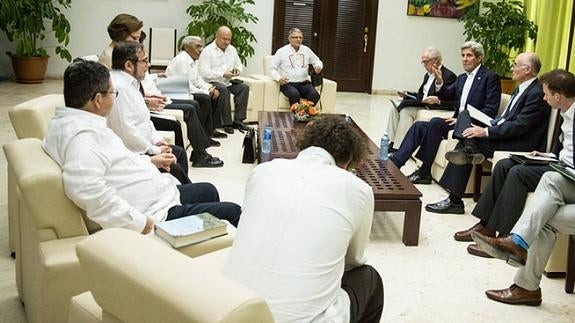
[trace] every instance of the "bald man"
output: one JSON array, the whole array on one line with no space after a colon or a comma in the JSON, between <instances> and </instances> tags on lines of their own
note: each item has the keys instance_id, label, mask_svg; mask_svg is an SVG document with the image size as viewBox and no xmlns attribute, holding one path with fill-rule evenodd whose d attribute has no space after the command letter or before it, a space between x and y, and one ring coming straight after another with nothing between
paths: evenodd
<instances>
[{"instance_id":1,"label":"bald man","mask_svg":"<svg viewBox=\"0 0 575 323\"><path fill-rule=\"evenodd\" d=\"M237 51L231 43L232 37L232 32L227 26L221 26L216 33L215 40L204 48L199 58L199 72L201 77L215 86L220 93L221 99L227 99L229 102L229 93L234 94L234 99L235 109L232 122L231 108L229 103L224 102L220 121L217 117L214 121L215 127L222 127L226 133L233 134L234 129L246 130L249 128L242 122L246 117L249 94L249 87L237 78L243 70L243 66L238 55Z\"/></svg>"}]
</instances>

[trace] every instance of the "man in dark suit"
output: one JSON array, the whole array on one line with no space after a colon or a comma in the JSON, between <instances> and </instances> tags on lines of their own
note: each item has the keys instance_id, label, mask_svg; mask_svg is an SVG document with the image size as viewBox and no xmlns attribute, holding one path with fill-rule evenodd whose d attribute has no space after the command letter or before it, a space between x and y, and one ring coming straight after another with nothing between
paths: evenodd
<instances>
[{"instance_id":1,"label":"man in dark suit","mask_svg":"<svg viewBox=\"0 0 575 323\"><path fill-rule=\"evenodd\" d=\"M575 213L560 210L561 205L574 203L575 183L557 172L546 172L541 178L534 193L533 200L526 206L517 222L513 227L510 234L496 239L473 231L473 240L477 242L481 248L492 256L506 260L511 265L520 266L514 276L512 285L508 288L496 290L487 290L485 293L488 298L495 301L510 304L539 305L542 300L540 282L547 263L552 253L556 239L556 232L567 234L575 234ZM575 164L573 157L573 118L575 107L575 76L563 70L555 70L541 77L546 100L554 109L559 109L564 122L561 127L563 135L562 145L566 148L559 151L559 159L572 168ZM520 199L519 195L512 200L502 194L500 199L514 203ZM507 216L507 214L501 213L493 216Z\"/></svg>"},{"instance_id":2,"label":"man in dark suit","mask_svg":"<svg viewBox=\"0 0 575 323\"><path fill-rule=\"evenodd\" d=\"M393 154L390 158L397 167L402 167L415 150L420 147L416 157L423 162L420 168L408 177L413 184L431 184L431 167L441 141L446 138L449 132L455 125L459 112L465 110L468 104L472 105L490 117L494 117L498 109L501 96L501 87L499 77L494 73L481 65L484 55L483 46L477 42L469 41L462 45L461 50L462 65L466 73L459 75L455 83L450 86L445 86L442 73L439 69L434 68L436 93L445 100L453 100L457 102L454 115L448 118L434 118L427 122L418 121L414 123L408 132L398 151Z\"/></svg>"},{"instance_id":3,"label":"man in dark suit","mask_svg":"<svg viewBox=\"0 0 575 323\"><path fill-rule=\"evenodd\" d=\"M426 70L422 83L417 92L397 92L403 99L395 109L391 109L388 120L387 132L392 140L390 151L396 151L399 147L405 136L410 126L414 123L416 116L418 110L422 108L444 110L451 110L456 102L450 101L443 101L436 95L435 76L433 73L433 67L437 67L441 70L443 77L445 86L449 86L456 81L456 75L442 64L442 56L439 50L433 47L428 47L421 53L421 63Z\"/></svg>"},{"instance_id":4,"label":"man in dark suit","mask_svg":"<svg viewBox=\"0 0 575 323\"><path fill-rule=\"evenodd\" d=\"M474 216L480 219L478 223L469 229L455 233L454 238L459 241L472 241L472 232L476 232L488 237L494 237L498 231L500 237L506 236L510 232L522 213L528 192L533 192L537 186L543 174L553 169L549 166L527 165L519 164L509 158L500 161L496 164L490 181L477 204L472 212ZM543 87L545 101L553 107L559 109L564 120L561 127L562 135L556 140L552 153L541 153L536 151L531 154L549 157L557 157L562 162L570 166L574 166L573 153L573 139L575 92L575 76L571 73L564 70L554 70L541 76L540 81ZM472 254L485 257L490 255L478 252ZM525 136L535 136L530 133ZM473 247L476 251L481 249Z\"/></svg>"},{"instance_id":5,"label":"man in dark suit","mask_svg":"<svg viewBox=\"0 0 575 323\"><path fill-rule=\"evenodd\" d=\"M536 77L542 65L536 53L522 53L516 57L512 72L512 77L519 85L501 116L493 119L490 126L481 126L473 124L464 125L462 134L464 139L459 142L455 150L446 153L446 158L450 161L440 181L441 185L450 192L449 197L439 202L426 205L426 210L435 213L454 213L461 214L465 213L462 198L474 164L480 164L487 157L492 157L495 150L523 151L545 151L547 127L550 109L543 99L544 94L541 86Z\"/></svg>"}]
</instances>

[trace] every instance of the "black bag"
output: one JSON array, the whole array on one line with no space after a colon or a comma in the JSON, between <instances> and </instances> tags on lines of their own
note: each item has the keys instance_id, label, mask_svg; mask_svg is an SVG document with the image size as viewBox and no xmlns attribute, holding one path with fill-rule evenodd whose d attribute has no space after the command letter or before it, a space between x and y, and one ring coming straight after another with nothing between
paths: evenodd
<instances>
[{"instance_id":1,"label":"black bag","mask_svg":"<svg viewBox=\"0 0 575 323\"><path fill-rule=\"evenodd\" d=\"M250 128L246 133L243 142L243 152L242 163L253 163L256 159L256 136L254 128Z\"/></svg>"},{"instance_id":2,"label":"black bag","mask_svg":"<svg viewBox=\"0 0 575 323\"><path fill-rule=\"evenodd\" d=\"M323 77L321 71L319 72L321 73L316 73L314 68L312 64L309 64L308 67L308 73L310 77L312 85L315 87L320 86L322 86L323 82Z\"/></svg>"}]
</instances>

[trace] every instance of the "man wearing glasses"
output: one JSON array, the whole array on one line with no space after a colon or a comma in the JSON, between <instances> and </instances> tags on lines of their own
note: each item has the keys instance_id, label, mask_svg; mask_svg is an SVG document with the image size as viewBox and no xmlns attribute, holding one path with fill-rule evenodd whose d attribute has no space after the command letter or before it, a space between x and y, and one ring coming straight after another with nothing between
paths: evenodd
<instances>
[{"instance_id":1,"label":"man wearing glasses","mask_svg":"<svg viewBox=\"0 0 575 323\"><path fill-rule=\"evenodd\" d=\"M323 68L323 63L311 49L303 44L303 34L299 28L293 28L289 30L288 42L290 43L277 50L271 61L270 72L271 77L279 83L281 92L288 98L290 105L298 102L303 98L311 101L316 105L320 99L320 95L309 80L308 73L308 66L312 65L315 73L320 73Z\"/></svg>"},{"instance_id":2,"label":"man wearing glasses","mask_svg":"<svg viewBox=\"0 0 575 323\"><path fill-rule=\"evenodd\" d=\"M103 228L117 227L124 228L147 234L152 230L155 223L204 212L208 212L237 226L241 211L239 205L227 202L220 202L217 189L209 183L200 183L181 185L171 176L158 172L157 168L170 168L175 159L174 155L168 152L163 152L152 156L134 153L127 149L120 138L106 126L106 116L117 108L114 104L114 100L118 93L114 88L110 75L106 67L96 62L86 61L76 61L67 68L64 74L64 96L66 107L58 107L53 118L49 123L43 146L45 150L63 169L63 182L67 196L77 205L86 212L86 216Z\"/></svg>"},{"instance_id":3,"label":"man wearing glasses","mask_svg":"<svg viewBox=\"0 0 575 323\"><path fill-rule=\"evenodd\" d=\"M449 86L456 81L456 75L450 70L442 64L442 56L440 51L433 47L428 47L421 53L421 63L426 71L422 83L417 92L411 92L403 91L398 93L403 99L395 109L391 109L388 119L387 133L392 141L390 152L396 151L399 147L409 128L414 123L418 109L425 108L443 110L452 110L454 103L453 101L443 101L436 95L435 76L433 73L433 67L438 68L442 73L445 86Z\"/></svg>"}]
</instances>

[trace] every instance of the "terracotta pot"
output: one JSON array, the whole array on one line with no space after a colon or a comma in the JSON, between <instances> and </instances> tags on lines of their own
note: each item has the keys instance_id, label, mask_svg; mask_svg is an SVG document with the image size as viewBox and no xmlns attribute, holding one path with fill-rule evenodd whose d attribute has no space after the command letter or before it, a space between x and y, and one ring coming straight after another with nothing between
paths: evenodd
<instances>
[{"instance_id":1,"label":"terracotta pot","mask_svg":"<svg viewBox=\"0 0 575 323\"><path fill-rule=\"evenodd\" d=\"M48 60L48 56L27 57L12 55L12 64L16 79L17 82L22 83L30 84L39 83L43 82L47 67Z\"/></svg>"},{"instance_id":2,"label":"terracotta pot","mask_svg":"<svg viewBox=\"0 0 575 323\"><path fill-rule=\"evenodd\" d=\"M501 78L500 81L501 83L502 93L511 94L514 90L516 86L515 87L515 82L511 79L505 78Z\"/></svg>"}]
</instances>

